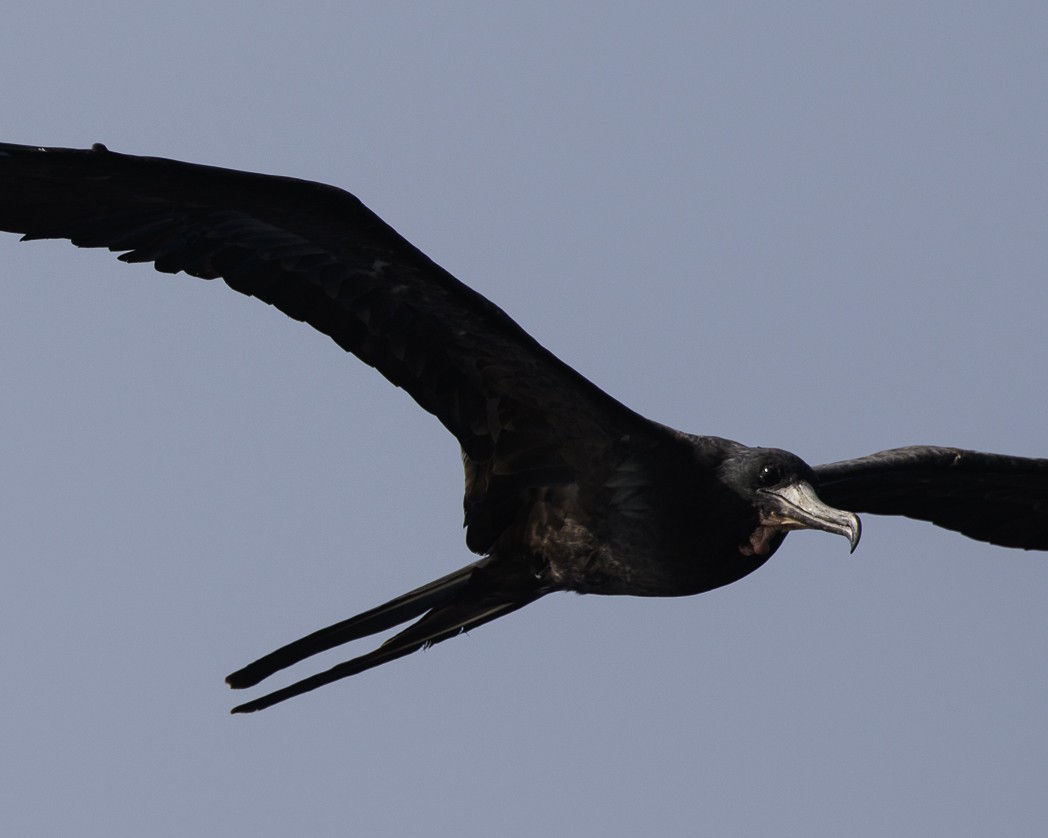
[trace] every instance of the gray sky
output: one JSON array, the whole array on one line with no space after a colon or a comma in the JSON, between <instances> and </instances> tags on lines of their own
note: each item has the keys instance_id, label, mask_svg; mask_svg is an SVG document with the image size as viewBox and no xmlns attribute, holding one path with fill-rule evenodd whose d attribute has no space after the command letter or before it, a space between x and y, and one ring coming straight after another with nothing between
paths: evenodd
<instances>
[{"instance_id":1,"label":"gray sky","mask_svg":"<svg viewBox=\"0 0 1048 838\"><path fill-rule=\"evenodd\" d=\"M452 438L406 396L319 334L217 284L160 274L62 244L23 245L0 239L0 667L0 808L7 835L888 835L1041 835L1048 816L1048 566L1044 555L992 548L919 523L868 517L858 553L825 534L793 534L768 566L732 587L693 598L657 601L556 595L459 639L248 718L230 717L224 675L270 649L463 565L459 456ZM219 4L186 1L157 10L136 4L20 5L6 11L0 37L4 141L87 146L319 179L350 189L438 262L495 301L564 360L642 414L687 430L792 449L813 464L919 442L1046 457L1048 212L1045 4L676 3L650 8L605 4ZM281 683L347 657L345 649L297 669Z\"/></svg>"}]
</instances>

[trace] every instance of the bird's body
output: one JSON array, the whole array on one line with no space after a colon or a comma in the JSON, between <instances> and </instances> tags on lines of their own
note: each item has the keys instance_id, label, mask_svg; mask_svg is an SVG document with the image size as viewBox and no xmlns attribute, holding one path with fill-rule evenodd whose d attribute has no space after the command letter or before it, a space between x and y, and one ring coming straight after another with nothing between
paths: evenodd
<instances>
[{"instance_id":1,"label":"bird's body","mask_svg":"<svg viewBox=\"0 0 1048 838\"><path fill-rule=\"evenodd\" d=\"M0 144L0 228L31 238L68 238L76 245L121 251L124 262L152 261L158 270L218 279L312 325L380 372L438 418L460 443L464 465L466 542L480 560L396 599L288 645L229 676L230 685L244 688L319 651L420 618L372 652L235 709L254 710L401 656L511 612L552 591L650 596L687 596L736 581L767 562L791 529L815 528L847 536L853 549L859 538L858 510L920 518L993 544L1048 550L1048 461L926 446L905 448L813 468L788 451L748 447L722 438L686 434L652 422L619 403L543 348L497 307L442 270L347 192L316 183L113 153L99 145L90 150L46 149Z\"/></svg>"}]
</instances>

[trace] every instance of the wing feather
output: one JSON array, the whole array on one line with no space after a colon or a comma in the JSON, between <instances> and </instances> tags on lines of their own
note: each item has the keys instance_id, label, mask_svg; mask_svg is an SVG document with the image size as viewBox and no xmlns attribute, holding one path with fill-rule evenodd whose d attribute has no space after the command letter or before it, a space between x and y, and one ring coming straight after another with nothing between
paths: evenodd
<instances>
[{"instance_id":1,"label":"wing feather","mask_svg":"<svg viewBox=\"0 0 1048 838\"><path fill-rule=\"evenodd\" d=\"M103 247L120 252L124 262L153 262L157 270L208 279L223 278L232 289L257 298L318 329L407 392L456 436L466 456L467 512L488 506L512 511L520 483L510 478L521 473L552 475L558 482L595 458L578 454L579 443L600 448L644 427L643 420L544 349L499 308L443 270L352 195L335 187L301 180L110 152L100 145L89 150L49 149L0 144L0 229L23 234L24 239L65 238L82 247ZM468 540L473 549L486 550L510 518L505 514L486 521Z\"/></svg>"},{"instance_id":2,"label":"wing feather","mask_svg":"<svg viewBox=\"0 0 1048 838\"><path fill-rule=\"evenodd\" d=\"M884 451L856 459L815 467L820 495L828 504L852 511L888 515L899 515L926 521L979 540L1006 547L1048 550L1048 460L998 455L947 447L913 446Z\"/></svg>"}]
</instances>

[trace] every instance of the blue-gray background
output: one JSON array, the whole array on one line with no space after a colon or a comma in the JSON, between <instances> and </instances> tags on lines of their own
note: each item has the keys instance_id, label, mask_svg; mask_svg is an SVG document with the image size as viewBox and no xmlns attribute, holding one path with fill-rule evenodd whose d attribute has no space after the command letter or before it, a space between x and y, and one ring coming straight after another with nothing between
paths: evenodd
<instances>
[{"instance_id":1,"label":"blue-gray background","mask_svg":"<svg viewBox=\"0 0 1048 838\"><path fill-rule=\"evenodd\" d=\"M855 557L840 538L797 533L763 571L725 590L672 602L556 596L446 645L251 717L233 719L223 676L262 652L463 565L459 456L451 436L400 392L314 331L228 289L55 244L22 245L0 240L0 798L4 834L29 835L1041 835L1048 815L1048 566L1045 556L987 547L920 523L870 518ZM89 145L322 180L349 188L441 264L496 302L567 362L640 412L677 427L792 449L815 463L921 442L1046 456L1048 205L1046 5L929 3L429 4L122 3L20 5L5 11L0 42L2 140L38 144Z\"/></svg>"}]
</instances>

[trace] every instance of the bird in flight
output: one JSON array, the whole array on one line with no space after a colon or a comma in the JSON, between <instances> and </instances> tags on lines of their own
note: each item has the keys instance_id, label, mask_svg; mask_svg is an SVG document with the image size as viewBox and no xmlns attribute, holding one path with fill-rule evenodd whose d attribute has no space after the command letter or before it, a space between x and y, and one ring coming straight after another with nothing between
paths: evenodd
<instances>
[{"instance_id":1,"label":"bird in flight","mask_svg":"<svg viewBox=\"0 0 1048 838\"><path fill-rule=\"evenodd\" d=\"M411 622L374 650L233 709L249 713L417 651L505 615L555 591L644 596L688 596L732 583L764 565L792 529L814 529L844 536L854 551L860 536L859 512L916 518L999 546L1048 551L1048 461L932 446L912 446L814 467L787 451L681 432L642 417L598 388L535 341L502 310L443 270L349 193L314 182L111 152L101 144L81 150L0 144L0 229L31 239L64 238L81 247L106 247L126 262L152 262L158 271L217 279L314 327L402 388L455 435L464 461L466 544L479 560L370 610L292 642L227 676L229 686L243 689L322 651Z\"/></svg>"}]
</instances>

